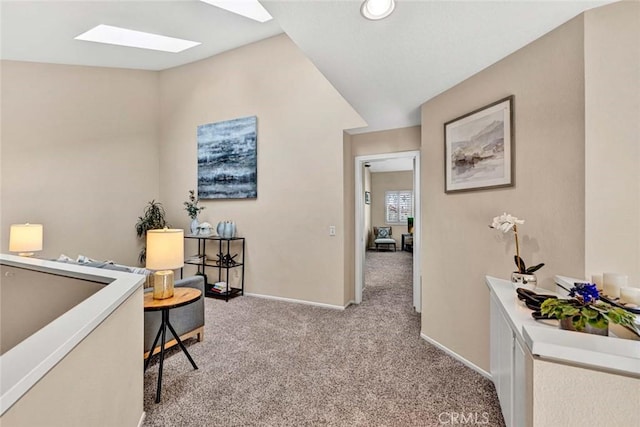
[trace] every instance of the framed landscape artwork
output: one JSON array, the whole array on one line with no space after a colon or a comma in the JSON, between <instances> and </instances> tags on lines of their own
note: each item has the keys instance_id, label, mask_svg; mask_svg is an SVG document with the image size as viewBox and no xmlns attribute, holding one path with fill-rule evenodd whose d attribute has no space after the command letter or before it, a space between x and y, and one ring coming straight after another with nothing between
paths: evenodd
<instances>
[{"instance_id":1,"label":"framed landscape artwork","mask_svg":"<svg viewBox=\"0 0 640 427\"><path fill-rule=\"evenodd\" d=\"M513 111L514 96L512 95L448 122L444 124L445 144L445 193L513 186L514 182L514 134Z\"/></svg>"},{"instance_id":2,"label":"framed landscape artwork","mask_svg":"<svg viewBox=\"0 0 640 427\"><path fill-rule=\"evenodd\" d=\"M198 198L203 199L246 199L257 198L257 116L252 116L198 126L197 131L198 155Z\"/></svg>"}]
</instances>

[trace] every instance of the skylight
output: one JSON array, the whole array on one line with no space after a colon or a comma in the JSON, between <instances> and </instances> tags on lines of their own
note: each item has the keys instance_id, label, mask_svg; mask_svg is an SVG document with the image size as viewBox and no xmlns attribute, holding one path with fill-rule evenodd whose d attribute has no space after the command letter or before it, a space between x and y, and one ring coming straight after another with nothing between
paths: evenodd
<instances>
[{"instance_id":1,"label":"skylight","mask_svg":"<svg viewBox=\"0 0 640 427\"><path fill-rule=\"evenodd\" d=\"M155 34L132 30L108 25L101 24L74 38L80 40L131 47L177 53L201 44L202 43L186 40Z\"/></svg>"},{"instance_id":2,"label":"skylight","mask_svg":"<svg viewBox=\"0 0 640 427\"><path fill-rule=\"evenodd\" d=\"M263 23L273 19L273 18L265 8L260 4L258 0L200 0L209 4L254 20Z\"/></svg>"}]
</instances>

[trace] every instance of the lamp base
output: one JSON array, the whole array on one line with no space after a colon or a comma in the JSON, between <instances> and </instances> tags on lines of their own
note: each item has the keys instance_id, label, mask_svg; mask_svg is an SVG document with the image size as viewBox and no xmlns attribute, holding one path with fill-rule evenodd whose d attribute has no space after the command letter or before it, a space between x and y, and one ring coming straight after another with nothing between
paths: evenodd
<instances>
[{"instance_id":1,"label":"lamp base","mask_svg":"<svg viewBox=\"0 0 640 427\"><path fill-rule=\"evenodd\" d=\"M171 298L174 294L174 274L172 270L165 270L163 271L157 271L154 275L154 282L153 299L164 299Z\"/></svg>"},{"instance_id":2,"label":"lamp base","mask_svg":"<svg viewBox=\"0 0 640 427\"><path fill-rule=\"evenodd\" d=\"M32 257L34 256L34 252L22 252L18 254L19 256L24 257Z\"/></svg>"}]
</instances>

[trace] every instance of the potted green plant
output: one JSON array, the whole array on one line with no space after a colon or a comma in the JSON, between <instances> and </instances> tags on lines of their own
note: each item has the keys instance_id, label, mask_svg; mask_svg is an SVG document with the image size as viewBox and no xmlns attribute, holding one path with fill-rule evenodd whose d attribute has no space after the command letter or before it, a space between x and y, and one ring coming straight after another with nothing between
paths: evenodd
<instances>
[{"instance_id":1,"label":"potted green plant","mask_svg":"<svg viewBox=\"0 0 640 427\"><path fill-rule=\"evenodd\" d=\"M537 286L537 279L534 273L544 266L546 264L542 263L528 267L520 256L517 224L523 224L525 221L506 213L502 215L494 217L492 223L489 227L506 233L513 231L515 239L516 254L514 256L514 260L517 267L517 271L513 272L511 278L512 282L516 285L532 289Z\"/></svg>"},{"instance_id":2,"label":"potted green plant","mask_svg":"<svg viewBox=\"0 0 640 427\"><path fill-rule=\"evenodd\" d=\"M143 216L138 217L138 220L135 226L138 239L139 238L144 239L143 246L139 255L139 261L141 265L144 265L146 260L146 235L148 230L157 229L161 229L169 226L165 218L166 214L164 209L161 203L153 200L146 205Z\"/></svg>"},{"instance_id":3,"label":"potted green plant","mask_svg":"<svg viewBox=\"0 0 640 427\"><path fill-rule=\"evenodd\" d=\"M198 220L198 214L206 208L203 206L198 206L199 201L200 200L196 198L194 190L189 190L189 200L184 202L185 209L188 213L189 218L192 220L190 226L190 230L192 235L198 234L199 221Z\"/></svg>"},{"instance_id":4,"label":"potted green plant","mask_svg":"<svg viewBox=\"0 0 640 427\"><path fill-rule=\"evenodd\" d=\"M587 283L575 283L569 292L570 299L548 298L541 305L541 313L549 317L556 317L560 322L560 328L602 335L608 335L608 329L609 323L619 324L636 331L634 323L635 315L623 309L600 300L600 295L595 284Z\"/></svg>"}]
</instances>

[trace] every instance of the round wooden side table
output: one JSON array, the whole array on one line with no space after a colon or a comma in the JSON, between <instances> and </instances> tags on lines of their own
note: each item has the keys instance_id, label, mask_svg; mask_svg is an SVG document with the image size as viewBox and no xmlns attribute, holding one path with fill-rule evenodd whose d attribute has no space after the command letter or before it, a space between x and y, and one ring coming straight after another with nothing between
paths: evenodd
<instances>
[{"instance_id":1,"label":"round wooden side table","mask_svg":"<svg viewBox=\"0 0 640 427\"><path fill-rule=\"evenodd\" d=\"M167 327L170 330L181 349L187 357L194 369L198 368L170 322L169 315L171 309L184 306L193 303L202 297L202 292L197 289L186 287L174 288L174 296L164 299L153 299L153 292L149 292L144 295L144 311L162 311L162 321L144 366L144 372L148 368L150 361L159 338L161 335L160 359L156 398L155 402L159 404L161 394L162 378Z\"/></svg>"}]
</instances>

